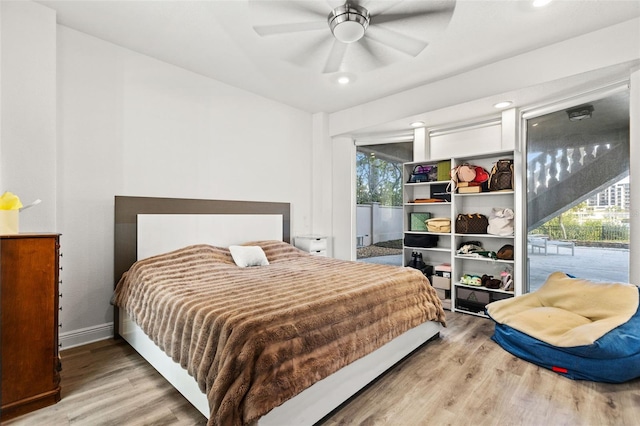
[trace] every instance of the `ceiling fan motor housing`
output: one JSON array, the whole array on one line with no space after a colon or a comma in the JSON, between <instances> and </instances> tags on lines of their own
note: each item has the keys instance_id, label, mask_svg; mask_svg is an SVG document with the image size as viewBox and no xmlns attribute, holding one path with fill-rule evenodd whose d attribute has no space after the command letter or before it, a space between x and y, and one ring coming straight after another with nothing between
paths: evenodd
<instances>
[{"instance_id":1,"label":"ceiling fan motor housing","mask_svg":"<svg viewBox=\"0 0 640 426\"><path fill-rule=\"evenodd\" d=\"M329 26L335 38L344 43L351 43L357 41L363 37L365 32L368 27L370 20L370 14L366 8L355 5L346 4L336 8L329 14L328 19Z\"/></svg>"}]
</instances>

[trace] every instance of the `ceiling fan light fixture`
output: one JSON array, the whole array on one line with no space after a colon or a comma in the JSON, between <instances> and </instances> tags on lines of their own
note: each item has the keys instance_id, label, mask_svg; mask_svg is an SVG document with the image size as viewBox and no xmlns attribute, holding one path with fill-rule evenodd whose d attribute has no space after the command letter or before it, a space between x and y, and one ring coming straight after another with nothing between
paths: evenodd
<instances>
[{"instance_id":1,"label":"ceiling fan light fixture","mask_svg":"<svg viewBox=\"0 0 640 426\"><path fill-rule=\"evenodd\" d=\"M335 38L339 41L345 43L351 43L360 40L364 35L370 21L370 15L367 9L356 5L345 4L334 9L328 16L328 24Z\"/></svg>"}]
</instances>

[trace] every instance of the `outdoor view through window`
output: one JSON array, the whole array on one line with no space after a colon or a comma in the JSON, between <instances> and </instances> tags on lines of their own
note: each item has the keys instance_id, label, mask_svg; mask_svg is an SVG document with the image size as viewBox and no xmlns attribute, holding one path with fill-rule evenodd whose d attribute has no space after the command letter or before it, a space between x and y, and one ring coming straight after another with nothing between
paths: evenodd
<instances>
[{"instance_id":1,"label":"outdoor view through window","mask_svg":"<svg viewBox=\"0 0 640 426\"><path fill-rule=\"evenodd\" d=\"M402 265L403 210L402 206L403 200L402 164L413 160L413 142L393 143L361 146L357 146L356 168L357 216L356 224L357 232L357 259L363 261L396 265Z\"/></svg>"},{"instance_id":2,"label":"outdoor view through window","mask_svg":"<svg viewBox=\"0 0 640 426\"><path fill-rule=\"evenodd\" d=\"M629 282L629 126L629 95L627 90L610 96L527 120L527 227L528 292L540 287L551 272L561 271L574 276L597 281L618 282Z\"/></svg>"}]
</instances>

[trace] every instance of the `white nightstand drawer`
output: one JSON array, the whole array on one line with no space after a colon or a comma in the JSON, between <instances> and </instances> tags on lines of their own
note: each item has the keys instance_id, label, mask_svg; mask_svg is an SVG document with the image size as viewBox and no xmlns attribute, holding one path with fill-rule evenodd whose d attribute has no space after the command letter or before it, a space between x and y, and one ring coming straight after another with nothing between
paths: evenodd
<instances>
[{"instance_id":1,"label":"white nightstand drawer","mask_svg":"<svg viewBox=\"0 0 640 426\"><path fill-rule=\"evenodd\" d=\"M311 255L320 256L326 257L327 255L327 251L325 250L319 250L317 251L313 251L309 252Z\"/></svg>"},{"instance_id":2,"label":"white nightstand drawer","mask_svg":"<svg viewBox=\"0 0 640 426\"><path fill-rule=\"evenodd\" d=\"M305 251L310 252L325 250L327 249L327 241L326 237L316 236L318 237L310 236L301 236L295 238L295 246Z\"/></svg>"}]
</instances>

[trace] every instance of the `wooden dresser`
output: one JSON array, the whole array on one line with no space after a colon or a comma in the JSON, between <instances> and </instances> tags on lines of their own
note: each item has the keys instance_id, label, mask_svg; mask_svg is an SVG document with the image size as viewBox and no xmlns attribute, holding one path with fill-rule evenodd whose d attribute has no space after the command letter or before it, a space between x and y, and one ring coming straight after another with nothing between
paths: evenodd
<instances>
[{"instance_id":1,"label":"wooden dresser","mask_svg":"<svg viewBox=\"0 0 640 426\"><path fill-rule=\"evenodd\" d=\"M0 236L1 321L0 326L1 373L0 418L6 420L42 407L54 404L60 400L60 363L58 351L58 320L59 298L58 287L59 249L59 234L18 234Z\"/></svg>"}]
</instances>

